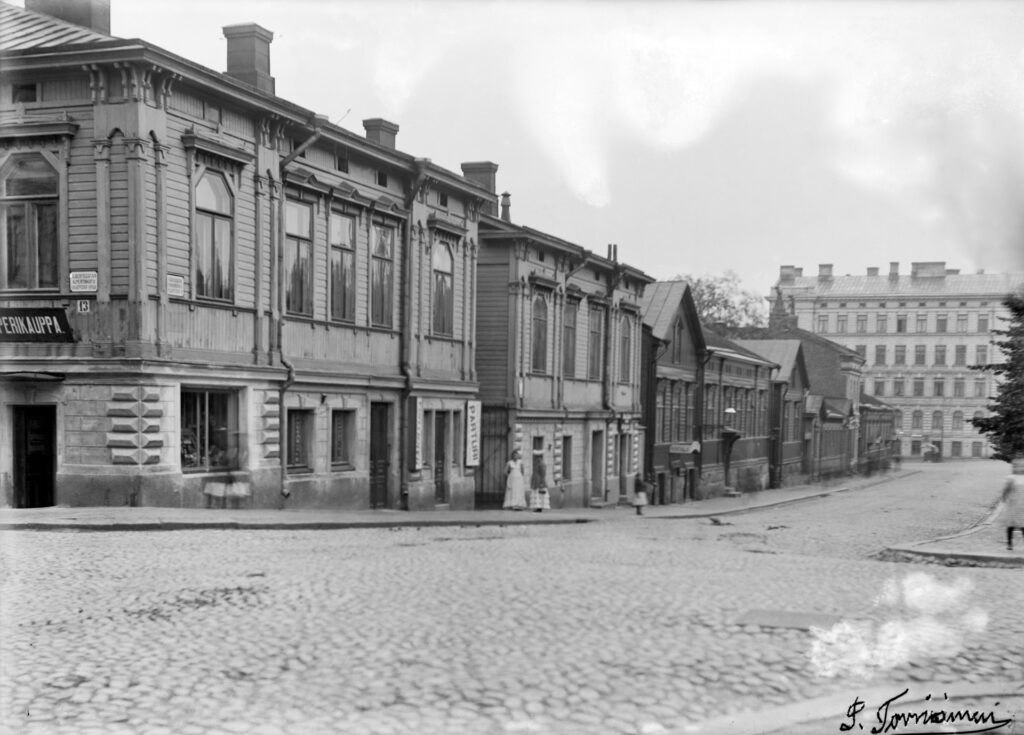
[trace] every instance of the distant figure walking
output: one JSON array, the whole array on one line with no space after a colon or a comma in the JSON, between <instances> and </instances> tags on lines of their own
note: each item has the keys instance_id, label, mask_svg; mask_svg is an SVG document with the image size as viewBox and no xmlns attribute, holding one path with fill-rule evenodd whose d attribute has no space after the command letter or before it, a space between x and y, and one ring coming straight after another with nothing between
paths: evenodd
<instances>
[{"instance_id":1,"label":"distant figure walking","mask_svg":"<svg viewBox=\"0 0 1024 735\"><path fill-rule=\"evenodd\" d=\"M536 512L541 512L546 509L550 509L550 502L549 493L547 488L546 469L542 452L538 450L534 452L533 463L533 469L531 479L531 492L529 502L530 508Z\"/></svg>"},{"instance_id":2,"label":"distant figure walking","mask_svg":"<svg viewBox=\"0 0 1024 735\"><path fill-rule=\"evenodd\" d=\"M1012 473L1007 479L1002 496L1002 500L1004 504L1003 513L1003 518L1006 528L1008 550L1013 551L1013 534L1014 528L1019 529L1024 538L1024 457L1017 457L1012 462Z\"/></svg>"},{"instance_id":3,"label":"distant figure walking","mask_svg":"<svg viewBox=\"0 0 1024 735\"><path fill-rule=\"evenodd\" d=\"M503 509L522 510L526 508L526 502L522 461L520 452L514 449L509 460L506 464L506 488L503 505Z\"/></svg>"},{"instance_id":4,"label":"distant figure walking","mask_svg":"<svg viewBox=\"0 0 1024 735\"><path fill-rule=\"evenodd\" d=\"M633 503L637 515L642 515L644 506L648 505L649 499L649 492L653 487L653 483L645 481L640 474L637 474L635 481L635 489Z\"/></svg>"}]
</instances>

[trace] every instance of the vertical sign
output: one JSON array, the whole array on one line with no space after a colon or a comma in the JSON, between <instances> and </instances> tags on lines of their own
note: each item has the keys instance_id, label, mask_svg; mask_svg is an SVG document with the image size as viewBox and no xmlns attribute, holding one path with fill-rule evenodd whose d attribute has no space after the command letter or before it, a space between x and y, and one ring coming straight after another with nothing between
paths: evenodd
<instances>
[{"instance_id":1,"label":"vertical sign","mask_svg":"<svg viewBox=\"0 0 1024 735\"><path fill-rule=\"evenodd\" d=\"M414 397L410 399L411 409L414 415L413 458L413 470L419 470L423 464L423 435L424 429L421 399Z\"/></svg>"},{"instance_id":2,"label":"vertical sign","mask_svg":"<svg viewBox=\"0 0 1024 735\"><path fill-rule=\"evenodd\" d=\"M480 463L481 401L466 401L466 429L465 466L470 467L478 467Z\"/></svg>"}]
</instances>

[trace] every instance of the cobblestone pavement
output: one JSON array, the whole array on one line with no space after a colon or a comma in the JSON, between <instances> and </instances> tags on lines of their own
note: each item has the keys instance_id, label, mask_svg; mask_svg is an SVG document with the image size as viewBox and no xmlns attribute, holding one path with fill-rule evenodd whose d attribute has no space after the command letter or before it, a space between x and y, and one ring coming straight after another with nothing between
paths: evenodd
<instances>
[{"instance_id":1,"label":"cobblestone pavement","mask_svg":"<svg viewBox=\"0 0 1024 735\"><path fill-rule=\"evenodd\" d=\"M6 532L0 537L0 730L13 733L251 734L383 733L700 733L701 722L896 682L951 692L969 682L1024 682L1024 577L1020 570L928 567L875 561L869 557L888 544L958 531L984 517L998 493L998 465L949 463L885 485L719 519L669 520L623 514L612 522L579 525L322 531ZM822 627L810 631L799 619L817 619ZM781 723L765 721L760 731L777 730Z\"/></svg>"}]
</instances>

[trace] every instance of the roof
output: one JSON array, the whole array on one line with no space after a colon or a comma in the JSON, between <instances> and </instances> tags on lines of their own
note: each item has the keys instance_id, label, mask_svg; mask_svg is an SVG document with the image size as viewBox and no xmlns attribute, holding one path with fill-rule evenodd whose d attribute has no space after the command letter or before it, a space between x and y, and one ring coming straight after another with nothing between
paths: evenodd
<instances>
[{"instance_id":1,"label":"roof","mask_svg":"<svg viewBox=\"0 0 1024 735\"><path fill-rule=\"evenodd\" d=\"M716 355L750 361L765 365L774 365L775 363L715 332L704 326L703 331L705 340L708 350Z\"/></svg>"},{"instance_id":2,"label":"roof","mask_svg":"<svg viewBox=\"0 0 1024 735\"><path fill-rule=\"evenodd\" d=\"M42 14L0 2L0 51L9 51L56 47L68 45L109 41L113 38L84 27Z\"/></svg>"},{"instance_id":3,"label":"roof","mask_svg":"<svg viewBox=\"0 0 1024 735\"><path fill-rule=\"evenodd\" d=\"M1013 291L1024 283L1024 273L999 274L963 274L936 276L920 276L902 275L892 279L886 274L876 276L854 275L834 276L829 279L820 279L816 276L803 276L776 282L776 286L782 289L787 296L801 297L800 291L807 297L820 299L833 298L854 298L890 299L953 295L997 298Z\"/></svg>"},{"instance_id":4,"label":"roof","mask_svg":"<svg viewBox=\"0 0 1024 735\"><path fill-rule=\"evenodd\" d=\"M646 286L641 301L641 308L644 321L651 326L653 335L658 338L664 340L670 337L678 307L681 302L688 287L687 281L663 281L652 283Z\"/></svg>"},{"instance_id":5,"label":"roof","mask_svg":"<svg viewBox=\"0 0 1024 735\"><path fill-rule=\"evenodd\" d=\"M883 401L872 395L862 392L860 396L860 406L862 409L877 410L885 410L896 411L895 407Z\"/></svg>"},{"instance_id":6,"label":"roof","mask_svg":"<svg viewBox=\"0 0 1024 735\"><path fill-rule=\"evenodd\" d=\"M737 339L736 343L780 365L780 374L787 379L791 376L796 366L801 347L800 341L795 339L787 340L757 340Z\"/></svg>"}]
</instances>

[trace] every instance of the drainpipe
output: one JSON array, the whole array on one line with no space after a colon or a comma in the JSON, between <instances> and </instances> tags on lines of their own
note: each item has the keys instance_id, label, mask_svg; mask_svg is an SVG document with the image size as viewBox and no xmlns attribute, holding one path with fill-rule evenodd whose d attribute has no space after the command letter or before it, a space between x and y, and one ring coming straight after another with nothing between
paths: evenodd
<instances>
[{"instance_id":1,"label":"drainpipe","mask_svg":"<svg viewBox=\"0 0 1024 735\"><path fill-rule=\"evenodd\" d=\"M705 384L707 366L713 356L712 350L706 350L702 356L698 354L697 388L698 394L697 401L699 408L698 416L700 420L696 427L696 439L701 447L697 457L697 479L702 478L703 467L704 437L704 431L707 407L705 401L706 397ZM696 492L696 487L691 490Z\"/></svg>"},{"instance_id":2,"label":"drainpipe","mask_svg":"<svg viewBox=\"0 0 1024 735\"><path fill-rule=\"evenodd\" d=\"M283 498L289 497L290 493L287 487L286 434L287 428L286 420L285 399L287 391L295 383L295 369L285 356L283 345L283 319L285 311L284 294L284 255L286 235L285 214L287 200L285 174L288 165L322 136L324 126L328 121L327 116L317 115L312 120L313 130L310 136L289 154L282 159L279 165L279 174L281 189L278 205L276 234L277 248L276 256L277 266L277 281L273 286L275 290L274 297L277 304L278 315L276 327L278 356L287 373L279 388L279 404L280 420L279 437L280 491Z\"/></svg>"}]
</instances>

